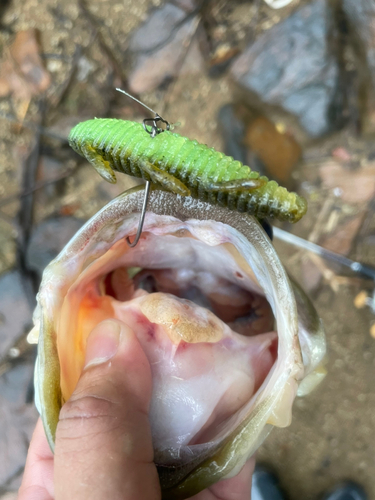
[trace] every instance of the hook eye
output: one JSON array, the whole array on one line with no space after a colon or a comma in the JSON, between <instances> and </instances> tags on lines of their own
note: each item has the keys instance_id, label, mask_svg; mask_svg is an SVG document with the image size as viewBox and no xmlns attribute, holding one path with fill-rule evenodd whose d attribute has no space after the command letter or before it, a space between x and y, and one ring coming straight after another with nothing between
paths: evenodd
<instances>
[{"instance_id":1,"label":"hook eye","mask_svg":"<svg viewBox=\"0 0 375 500\"><path fill-rule=\"evenodd\" d=\"M161 132L166 130L168 131L170 130L170 126L169 122L163 119L160 115L156 114L155 119L156 122L160 122L160 123L165 125L165 128L159 128L160 133Z\"/></svg>"},{"instance_id":2,"label":"hook eye","mask_svg":"<svg viewBox=\"0 0 375 500\"><path fill-rule=\"evenodd\" d=\"M143 120L143 127L146 132L153 138L157 135L165 131L165 130L169 131L170 129L170 124L165 120L157 114L156 114L154 118L147 118ZM165 125L165 129L158 126L159 123Z\"/></svg>"}]
</instances>

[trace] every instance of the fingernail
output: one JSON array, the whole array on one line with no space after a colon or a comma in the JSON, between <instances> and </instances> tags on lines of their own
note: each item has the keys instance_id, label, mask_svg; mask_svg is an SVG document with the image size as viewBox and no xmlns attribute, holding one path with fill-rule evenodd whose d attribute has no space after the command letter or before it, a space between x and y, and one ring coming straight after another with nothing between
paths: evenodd
<instances>
[{"instance_id":1,"label":"fingernail","mask_svg":"<svg viewBox=\"0 0 375 500\"><path fill-rule=\"evenodd\" d=\"M121 329L119 323L111 320L105 320L94 328L87 340L84 370L85 369L93 365L97 365L109 361L116 353L118 349Z\"/></svg>"}]
</instances>

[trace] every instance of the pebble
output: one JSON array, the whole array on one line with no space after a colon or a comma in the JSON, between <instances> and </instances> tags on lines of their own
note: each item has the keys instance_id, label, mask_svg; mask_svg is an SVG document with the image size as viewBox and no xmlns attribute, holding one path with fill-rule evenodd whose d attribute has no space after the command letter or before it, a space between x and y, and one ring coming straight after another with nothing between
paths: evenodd
<instances>
[{"instance_id":1,"label":"pebble","mask_svg":"<svg viewBox=\"0 0 375 500\"><path fill-rule=\"evenodd\" d=\"M279 23L260 36L255 42L248 46L244 53L236 60L231 69L231 74L239 84L265 103L278 106L298 117L302 125L311 137L318 137L335 128L336 124L332 117L333 104L341 100L339 84L340 79L338 63L327 42L331 27L325 0L317 0L302 7L285 20Z\"/></svg>"},{"instance_id":2,"label":"pebble","mask_svg":"<svg viewBox=\"0 0 375 500\"><path fill-rule=\"evenodd\" d=\"M168 3L158 9L153 11L147 21L133 33L130 43L130 50L133 55L133 67L129 77L129 87L131 92L138 93L152 90L180 74L200 73L204 67L204 62L200 51L198 38L202 35L202 31L198 28L199 36L195 33L196 29L197 17L192 17L184 21L187 15L185 10L175 5Z\"/></svg>"}]
</instances>

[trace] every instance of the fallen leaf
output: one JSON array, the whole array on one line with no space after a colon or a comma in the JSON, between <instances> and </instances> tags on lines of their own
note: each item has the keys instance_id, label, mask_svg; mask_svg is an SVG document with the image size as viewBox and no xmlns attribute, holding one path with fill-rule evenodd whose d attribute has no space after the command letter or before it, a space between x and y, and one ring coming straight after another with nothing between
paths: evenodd
<instances>
[{"instance_id":1,"label":"fallen leaf","mask_svg":"<svg viewBox=\"0 0 375 500\"><path fill-rule=\"evenodd\" d=\"M0 67L0 97L5 96L11 93L17 98L27 102L31 97L43 93L50 86L50 75L44 67L40 55L40 48L37 39L37 31L34 29L27 30L18 32L12 45L4 51L3 61Z\"/></svg>"},{"instance_id":2,"label":"fallen leaf","mask_svg":"<svg viewBox=\"0 0 375 500\"><path fill-rule=\"evenodd\" d=\"M336 231L332 234L320 241L320 244L325 248L334 252L338 253L342 255L348 255L351 249L354 239L355 239L360 228L365 214L365 212L363 212L347 221L346 221L338 227Z\"/></svg>"},{"instance_id":3,"label":"fallen leaf","mask_svg":"<svg viewBox=\"0 0 375 500\"><path fill-rule=\"evenodd\" d=\"M334 160L330 160L321 165L319 171L324 187L330 189L339 189L340 196L343 201L352 204L357 204L369 201L375 195L375 166L373 163L366 166L362 167L355 171L349 170Z\"/></svg>"}]
</instances>

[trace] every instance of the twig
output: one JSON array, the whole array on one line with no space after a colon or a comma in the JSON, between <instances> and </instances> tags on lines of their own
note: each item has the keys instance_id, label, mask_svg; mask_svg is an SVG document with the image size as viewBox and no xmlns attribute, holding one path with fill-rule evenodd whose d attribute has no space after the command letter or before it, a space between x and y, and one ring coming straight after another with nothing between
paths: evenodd
<instances>
[{"instance_id":1,"label":"twig","mask_svg":"<svg viewBox=\"0 0 375 500\"><path fill-rule=\"evenodd\" d=\"M19 225L19 229L17 237L17 261L22 277L22 283L24 287L26 295L31 305L34 306L35 302L36 285L34 282L34 276L28 269L26 263L26 253L31 233L33 222L33 211L34 203L33 190L29 194L21 198L20 209L18 215ZM41 144L41 133L38 129L35 133L34 145L31 150L29 155L23 165L22 192L30 191L35 184L39 160ZM45 110L45 100L43 99L39 104L39 111L40 123L43 123Z\"/></svg>"},{"instance_id":2,"label":"twig","mask_svg":"<svg viewBox=\"0 0 375 500\"><path fill-rule=\"evenodd\" d=\"M314 243L317 243L321 235L322 226L325 224L333 206L335 201L335 197L330 194L326 199L319 214L315 224L308 238L308 240Z\"/></svg>"},{"instance_id":3,"label":"twig","mask_svg":"<svg viewBox=\"0 0 375 500\"><path fill-rule=\"evenodd\" d=\"M23 120L22 122L17 118L9 114L4 114L0 113L0 119L4 119L11 122L34 131L38 131L40 134L53 139L56 139L62 142L68 142L67 138L59 135L36 123Z\"/></svg>"},{"instance_id":4,"label":"twig","mask_svg":"<svg viewBox=\"0 0 375 500\"><path fill-rule=\"evenodd\" d=\"M20 198L27 196L32 193L47 186L55 183L73 174L77 167L76 166L64 172L58 176L52 179L44 181L38 182L35 185L28 189L7 197L0 200L0 208Z\"/></svg>"}]
</instances>

